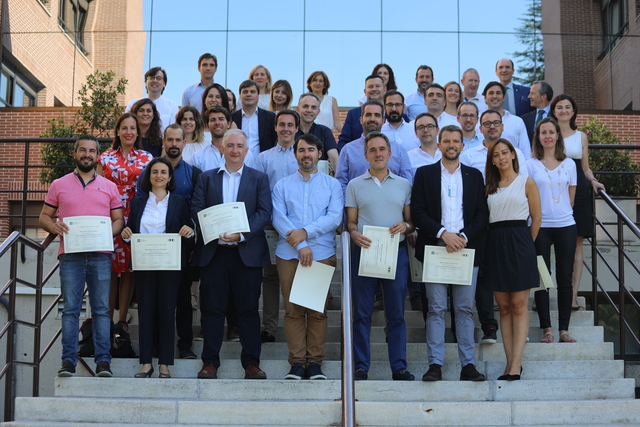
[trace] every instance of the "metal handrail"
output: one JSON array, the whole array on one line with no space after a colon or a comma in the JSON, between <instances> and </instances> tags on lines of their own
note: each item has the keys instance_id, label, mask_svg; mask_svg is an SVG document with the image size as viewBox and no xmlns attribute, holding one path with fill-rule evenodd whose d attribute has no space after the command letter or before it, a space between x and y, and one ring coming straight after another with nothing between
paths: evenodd
<instances>
[{"instance_id":1,"label":"metal handrail","mask_svg":"<svg viewBox=\"0 0 640 427\"><path fill-rule=\"evenodd\" d=\"M343 231L341 236L342 256L342 274L343 278L342 301L342 372L341 380L342 410L342 427L355 427L355 391L353 361L353 338L352 309L350 265L350 236L347 231Z\"/></svg>"},{"instance_id":2,"label":"metal handrail","mask_svg":"<svg viewBox=\"0 0 640 427\"><path fill-rule=\"evenodd\" d=\"M628 299L634 304L636 309L640 312L640 304L626 285L625 278L625 261L629 263L636 273L640 275L640 269L630 257L624 248L624 227L626 227L640 239L640 230L630 218L620 208L605 191L600 191L598 195L603 199L617 216L617 232L615 237L606 229L604 224L594 215L594 223L601 227L607 236L617 248L618 256L618 266L617 273L605 258L603 254L598 247L597 239L594 237L589 239L591 244L592 260L591 268L585 261L584 264L592 277L592 291L594 318L594 324L598 326L599 320L598 299L599 295L603 295L606 301L613 307L619 318L619 328L620 358L625 361L627 360L626 343L626 331L640 348L640 338L626 319L625 312L625 306ZM607 268L618 282L618 299L617 303L604 287L598 278L598 260L602 261ZM592 200L595 214L595 193Z\"/></svg>"},{"instance_id":3,"label":"metal handrail","mask_svg":"<svg viewBox=\"0 0 640 427\"><path fill-rule=\"evenodd\" d=\"M5 378L4 421L11 421L13 417L14 389L15 385L13 379L15 365L29 366L33 368L32 389L32 396L39 397L40 364L60 334L59 329L42 353L40 344L42 330L41 326L61 298L59 295L42 316L42 289L59 266L58 261L45 277L43 273L44 252L56 236L50 233L42 243L36 242L16 231L11 234L0 246L0 257L8 253L11 255L9 280L0 292L0 297L9 291L8 317L7 321L0 331L0 340L7 334L6 363L0 370L0 380ZM16 301L18 284L35 289L35 300L34 323L16 319ZM18 324L34 328L33 355L31 362L17 360L14 356L15 348L16 328ZM35 283L30 283L17 277L18 255L19 246L31 248L37 252L37 259Z\"/></svg>"}]
</instances>

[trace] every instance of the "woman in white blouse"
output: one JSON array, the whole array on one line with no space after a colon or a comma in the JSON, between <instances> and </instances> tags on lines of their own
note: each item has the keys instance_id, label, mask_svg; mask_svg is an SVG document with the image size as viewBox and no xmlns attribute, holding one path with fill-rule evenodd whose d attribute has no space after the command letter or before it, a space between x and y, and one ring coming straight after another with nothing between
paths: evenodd
<instances>
[{"instance_id":1,"label":"woman in white blouse","mask_svg":"<svg viewBox=\"0 0 640 427\"><path fill-rule=\"evenodd\" d=\"M139 360L142 366L134 378L150 378L154 370L152 363L152 351L154 331L157 331L159 356L159 378L170 378L169 366L174 363L174 348L175 312L177 296L181 278L181 270L157 270L153 271L134 271L134 275L138 298L140 354ZM141 188L147 195L135 197L131 204L131 211L126 228L121 232L122 238L129 241L134 233L175 233L181 236L182 243L181 254L181 263L185 265L194 233L193 229L187 224L191 224L189 207L186 198L171 193L176 187L171 164L166 158L154 158L147 167L142 179Z\"/></svg>"},{"instance_id":2,"label":"woman in white blouse","mask_svg":"<svg viewBox=\"0 0 640 427\"><path fill-rule=\"evenodd\" d=\"M529 176L533 178L539 188L542 211L542 224L535 243L537 254L542 255L548 268L550 268L550 251L553 244L556 260L556 279L558 296L559 342L575 342L568 332L571 313L572 291L572 277L577 235L573 209L576 187L576 167L574 161L566 156L563 138L558 124L553 118L547 117L539 122L534 135L532 159L527 160ZM551 343L555 340L551 326L548 290L536 291L535 300L541 327L544 333L541 343Z\"/></svg>"}]
</instances>

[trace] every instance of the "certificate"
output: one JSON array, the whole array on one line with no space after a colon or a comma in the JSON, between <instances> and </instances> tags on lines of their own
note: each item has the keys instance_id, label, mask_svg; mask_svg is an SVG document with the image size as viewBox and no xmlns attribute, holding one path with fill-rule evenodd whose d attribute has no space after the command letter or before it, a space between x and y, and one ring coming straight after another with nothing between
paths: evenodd
<instances>
[{"instance_id":1,"label":"certificate","mask_svg":"<svg viewBox=\"0 0 640 427\"><path fill-rule=\"evenodd\" d=\"M324 311L330 285L335 269L336 268L319 262L314 261L310 267L303 267L299 262L294 278L289 299L290 302L322 313Z\"/></svg>"},{"instance_id":2,"label":"certificate","mask_svg":"<svg viewBox=\"0 0 640 427\"><path fill-rule=\"evenodd\" d=\"M269 251L271 263L274 266L276 262L275 258L276 256L276 250L279 239L279 235L277 231L273 229L264 229Z\"/></svg>"},{"instance_id":3,"label":"certificate","mask_svg":"<svg viewBox=\"0 0 640 427\"><path fill-rule=\"evenodd\" d=\"M429 283L451 284L458 285L471 285L473 276L474 261L475 249L463 249L453 253L448 253L445 246L432 246L426 245L424 254L423 281Z\"/></svg>"},{"instance_id":4,"label":"certificate","mask_svg":"<svg viewBox=\"0 0 640 427\"><path fill-rule=\"evenodd\" d=\"M539 274L540 280L540 286L536 288L533 288L529 291L533 292L541 290L545 290L555 288L555 286L548 270L546 264L542 255L537 255L537 266Z\"/></svg>"},{"instance_id":5,"label":"certificate","mask_svg":"<svg viewBox=\"0 0 640 427\"><path fill-rule=\"evenodd\" d=\"M329 175L329 161L325 160L319 160L317 167L319 172Z\"/></svg>"},{"instance_id":6,"label":"certificate","mask_svg":"<svg viewBox=\"0 0 640 427\"><path fill-rule=\"evenodd\" d=\"M114 250L111 218L104 216L76 216L72 217L67 217L62 220L69 228L69 232L63 236L64 248L65 253L95 252L104 251L112 252Z\"/></svg>"},{"instance_id":7,"label":"certificate","mask_svg":"<svg viewBox=\"0 0 640 427\"><path fill-rule=\"evenodd\" d=\"M363 228L363 235L371 240L372 242L369 248L362 248L358 274L361 276L382 278L385 279L395 279L399 244L400 240L400 234L392 235L387 227L380 227L365 225Z\"/></svg>"},{"instance_id":8,"label":"certificate","mask_svg":"<svg viewBox=\"0 0 640 427\"><path fill-rule=\"evenodd\" d=\"M415 256L415 249L416 248L407 243L407 248L409 261L410 273L412 282L421 283L423 275L423 263L418 260Z\"/></svg>"},{"instance_id":9,"label":"certificate","mask_svg":"<svg viewBox=\"0 0 640 427\"><path fill-rule=\"evenodd\" d=\"M250 230L244 202L236 202L232 203L226 203L212 206L197 213L203 237L204 243L206 244L218 238L225 233L230 234L245 232L249 232Z\"/></svg>"},{"instance_id":10,"label":"certificate","mask_svg":"<svg viewBox=\"0 0 640 427\"><path fill-rule=\"evenodd\" d=\"M177 233L167 233L151 234L145 233L141 234L137 233L131 236L132 271L181 270L181 236Z\"/></svg>"}]
</instances>

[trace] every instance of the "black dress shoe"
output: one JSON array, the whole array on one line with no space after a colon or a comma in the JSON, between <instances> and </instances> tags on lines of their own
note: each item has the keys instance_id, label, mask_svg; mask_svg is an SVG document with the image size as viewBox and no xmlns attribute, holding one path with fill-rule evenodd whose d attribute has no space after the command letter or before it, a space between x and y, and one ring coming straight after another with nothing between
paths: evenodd
<instances>
[{"instance_id":1,"label":"black dress shoe","mask_svg":"<svg viewBox=\"0 0 640 427\"><path fill-rule=\"evenodd\" d=\"M179 351L179 355L180 359L197 359L197 355L192 351L189 349L180 349Z\"/></svg>"},{"instance_id":2,"label":"black dress shoe","mask_svg":"<svg viewBox=\"0 0 640 427\"><path fill-rule=\"evenodd\" d=\"M486 381L486 377L483 374L479 373L473 364L468 364L462 368L460 376L460 381Z\"/></svg>"},{"instance_id":3,"label":"black dress shoe","mask_svg":"<svg viewBox=\"0 0 640 427\"><path fill-rule=\"evenodd\" d=\"M442 380L442 366L437 364L431 364L428 371L423 375L422 380L423 381L438 381Z\"/></svg>"},{"instance_id":4,"label":"black dress shoe","mask_svg":"<svg viewBox=\"0 0 640 427\"><path fill-rule=\"evenodd\" d=\"M264 329L261 333L261 342L264 343L271 342L275 342L276 340L275 336L271 334L265 330Z\"/></svg>"}]
</instances>

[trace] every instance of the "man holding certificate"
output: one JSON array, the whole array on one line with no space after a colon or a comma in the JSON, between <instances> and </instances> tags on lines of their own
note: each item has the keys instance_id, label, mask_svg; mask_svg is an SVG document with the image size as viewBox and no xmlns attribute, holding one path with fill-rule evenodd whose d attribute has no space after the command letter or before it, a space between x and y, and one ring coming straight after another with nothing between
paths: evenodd
<instances>
[{"instance_id":1,"label":"man holding certificate","mask_svg":"<svg viewBox=\"0 0 640 427\"><path fill-rule=\"evenodd\" d=\"M285 306L284 326L289 350L289 361L291 369L284 379L295 379L308 378L312 380L327 379L320 368L324 357L323 352L327 334L327 317L325 311L319 312L290 302L290 296L296 270L302 268L312 268L315 262L336 267L336 244L335 231L342 221L343 201L341 186L336 179L318 172L317 165L322 153L322 141L312 134L304 134L297 139L293 148L299 167L297 172L277 182L272 194L273 208L273 224L280 236L276 251L276 260ZM323 286L319 283L312 286Z\"/></svg>"},{"instance_id":2,"label":"man holding certificate","mask_svg":"<svg viewBox=\"0 0 640 427\"><path fill-rule=\"evenodd\" d=\"M452 295L459 355L462 367L460 380L485 381L485 376L477 371L474 365L475 361L474 322L472 310L475 293L478 265L483 249L480 239L488 223L488 210L482 174L478 170L460 163L459 157L464 145L462 131L457 125L447 125L440 130L438 147L442 153L441 162L417 168L412 191L411 214L419 233L416 244L416 258L423 262L425 257L425 245L444 246L449 254L468 248L475 249L474 267L468 285L452 285ZM423 376L423 381L441 381L445 347L445 315L447 307L447 290L449 283L426 283L426 296L428 300L428 308L426 329L429 369ZM455 262L449 261L442 274L451 276L456 267ZM456 277L464 276L460 262L460 272L454 272Z\"/></svg>"},{"instance_id":3,"label":"man holding certificate","mask_svg":"<svg viewBox=\"0 0 640 427\"><path fill-rule=\"evenodd\" d=\"M222 148L225 161L220 167L202 173L195 188L191 210L192 216L198 227L199 236L193 263L200 268L201 286L200 286L202 321L204 332L204 344L202 358L204 365L198 374L198 378L215 379L220 365L219 354L223 339L224 322L229 296L233 292L238 313L238 327L242 348L241 361L245 371L245 379L266 379L266 375L259 367L261 349L260 330L260 320L258 308L263 267L271 263L264 229L271 219L272 205L267 174L243 165L248 149L246 137L243 131L233 128L224 135ZM205 244L202 233L203 227L217 230L228 226L235 227L216 236ZM206 217L200 212L212 207L224 210ZM235 226L239 224L244 224L248 227L240 226L240 233Z\"/></svg>"},{"instance_id":4,"label":"man holding certificate","mask_svg":"<svg viewBox=\"0 0 640 427\"><path fill-rule=\"evenodd\" d=\"M383 133L373 131L368 133L364 141L364 156L370 165L366 173L348 182L346 194L347 228L355 244L351 257L353 290L355 380L367 380L370 363L370 344L371 322L375 293L378 283L382 283L384 304L387 323L387 335L389 358L394 380L414 381L414 376L407 370L406 349L406 329L404 317L404 305L408 272L408 261L405 236L414 230L411 220L410 209L411 184L407 180L392 173L388 166L392 154L390 141ZM359 265L359 272L354 270Z\"/></svg>"},{"instance_id":5,"label":"man holding certificate","mask_svg":"<svg viewBox=\"0 0 640 427\"><path fill-rule=\"evenodd\" d=\"M97 140L91 136L83 136L76 141L74 152L76 170L56 180L51 185L39 218L40 226L49 233L60 235L59 261L60 265L60 283L64 308L62 318L62 368L57 372L59 376L74 376L77 362L79 317L83 299L85 283L88 287L93 323L93 339L95 350L96 374L105 378L113 375L110 369L111 354L109 304L113 236L118 235L124 226L124 219L121 199L115 184L94 172L100 148ZM83 217L83 236L78 233L72 217ZM106 250L102 243L111 243L110 250ZM66 239L77 243L67 245ZM53 220L57 212L58 222Z\"/></svg>"}]
</instances>

